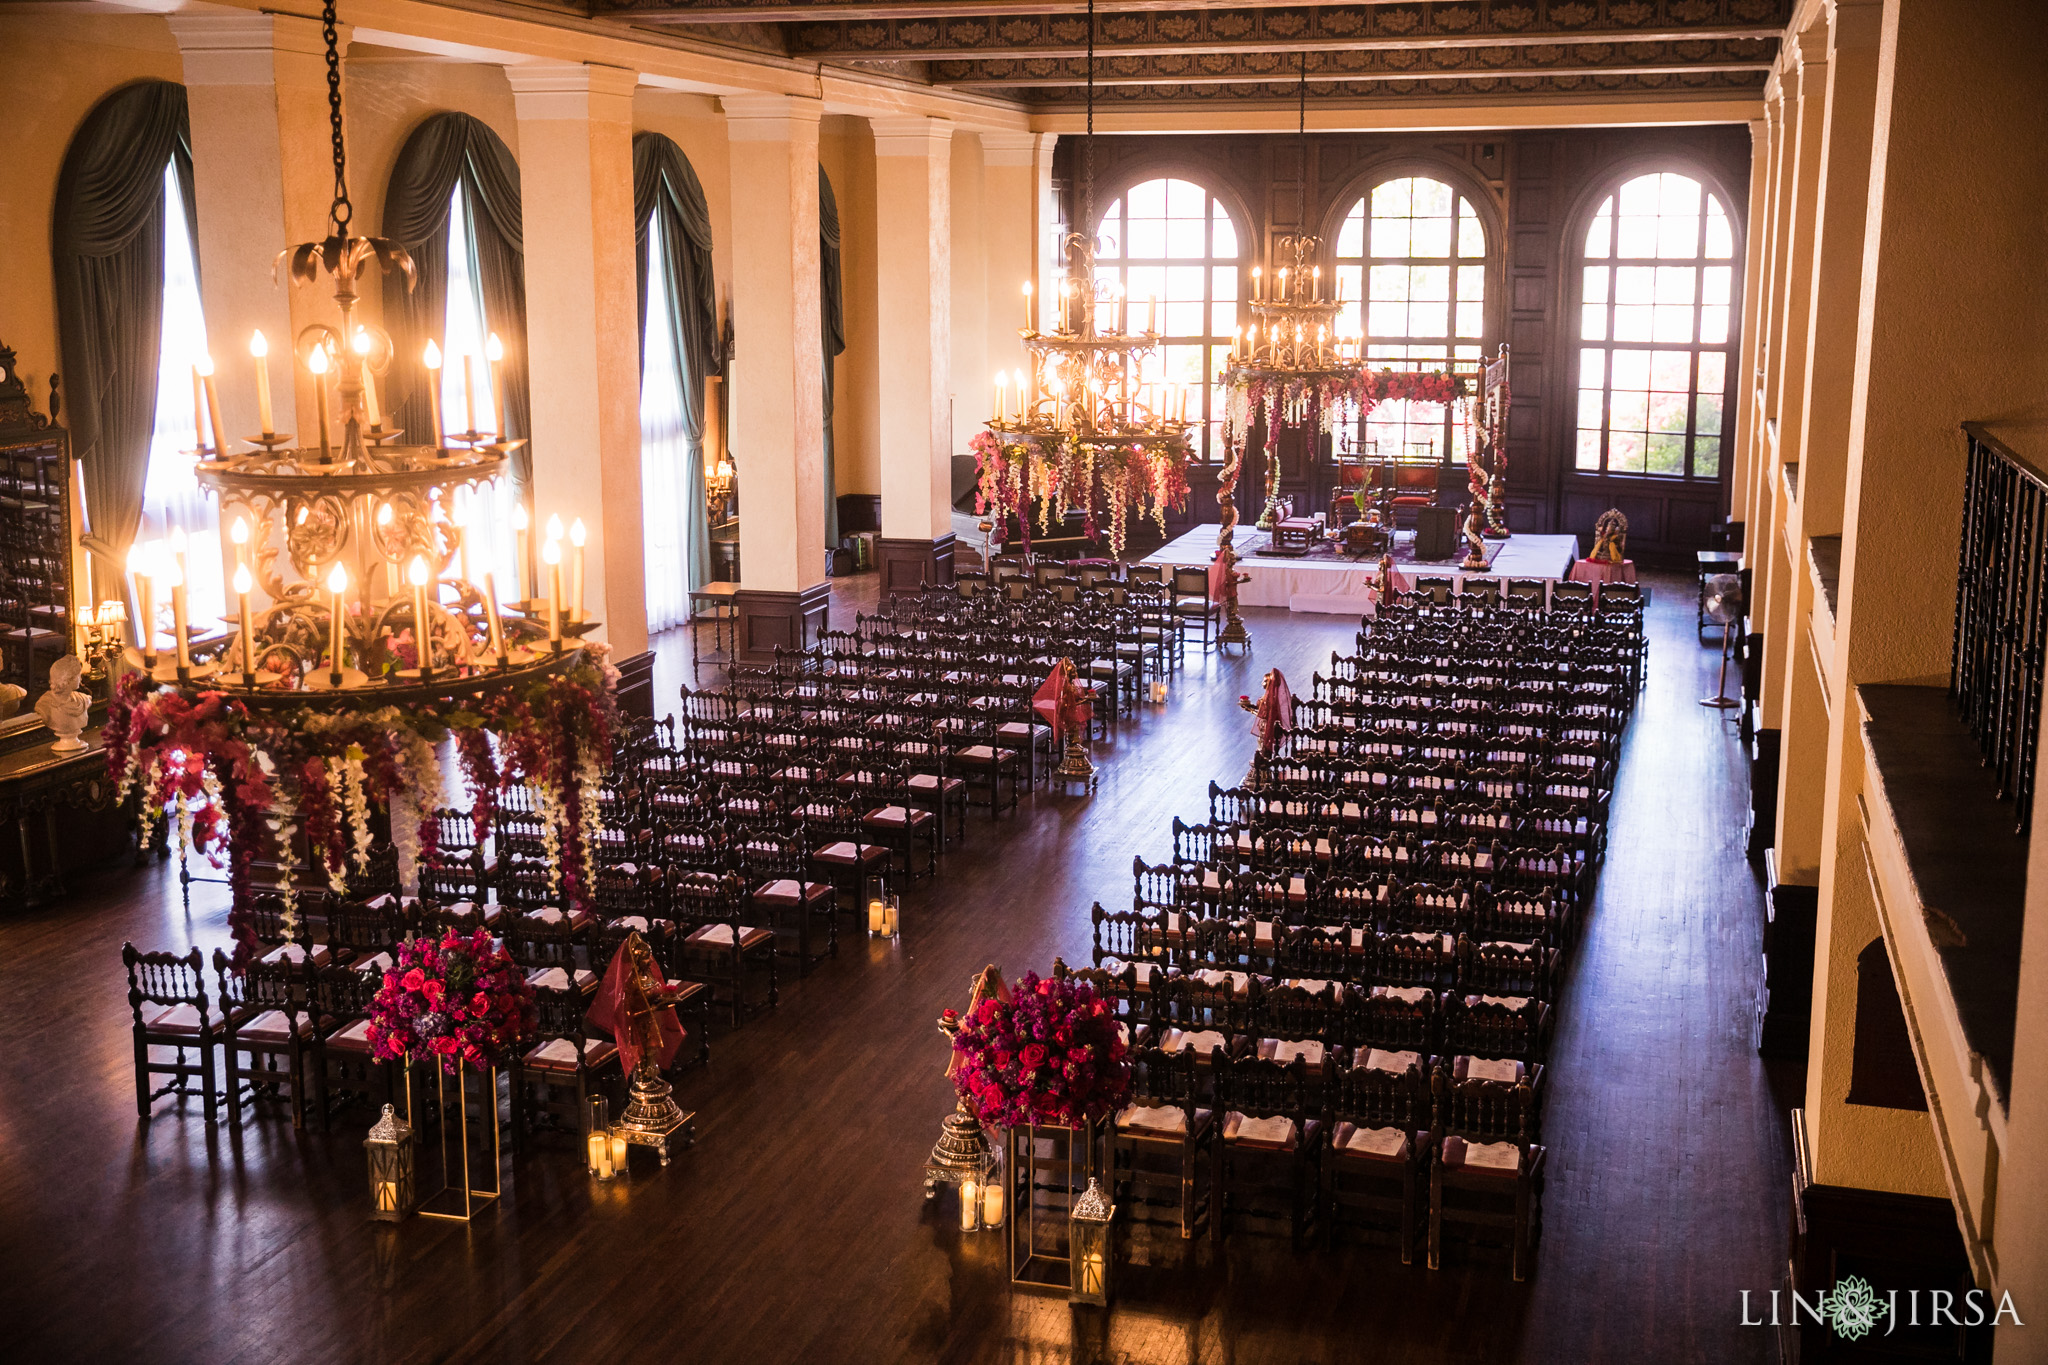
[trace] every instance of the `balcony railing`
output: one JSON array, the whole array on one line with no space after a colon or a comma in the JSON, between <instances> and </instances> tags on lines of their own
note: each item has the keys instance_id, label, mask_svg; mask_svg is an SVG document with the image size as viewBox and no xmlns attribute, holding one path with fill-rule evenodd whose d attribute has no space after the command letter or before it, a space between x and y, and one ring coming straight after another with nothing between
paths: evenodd
<instances>
[{"instance_id":1,"label":"balcony railing","mask_svg":"<svg viewBox=\"0 0 2048 1365\"><path fill-rule=\"evenodd\" d=\"M2033 465L1978 423L1964 424L1969 448L1959 566L1950 693L1997 784L2000 798L2012 800L2017 830L2025 831L2030 820L2037 764L2044 656L2048 651L2048 498L2048 481Z\"/></svg>"}]
</instances>

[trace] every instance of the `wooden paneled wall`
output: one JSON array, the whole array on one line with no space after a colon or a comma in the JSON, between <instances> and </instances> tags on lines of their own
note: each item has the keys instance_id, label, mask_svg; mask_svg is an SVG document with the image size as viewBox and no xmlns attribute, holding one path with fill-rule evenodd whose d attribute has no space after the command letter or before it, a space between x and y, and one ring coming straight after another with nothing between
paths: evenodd
<instances>
[{"instance_id":1,"label":"wooden paneled wall","mask_svg":"<svg viewBox=\"0 0 2048 1365\"><path fill-rule=\"evenodd\" d=\"M1701 179L1727 205L1737 229L1736 265L1744 251L1751 139L1747 126L1718 126L1519 131L1491 133L1310 135L1305 146L1293 135L1222 136L1194 135L1099 136L1095 139L1093 200L1098 212L1131 184L1166 174L1204 183L1238 217L1261 260L1271 235L1306 228L1332 244L1343 215L1375 182L1398 175L1429 174L1463 191L1488 224L1489 248L1485 343L1489 353L1505 340L1513 354L1509 487L1510 525L1531 532L1575 532L1589 548L1594 519L1612 505L1630 518L1632 558L1688 564L1728 508L1728 461L1718 484L1655 477L1583 475L1573 469L1577 287L1572 271L1588 224L1601 198L1623 179L1652 170L1678 170ZM1055 162L1063 214L1078 216L1076 176L1083 163L1084 141L1063 139ZM1194 495L1180 527L1216 519L1213 468L1193 475ZM1726 411L1732 424L1740 358L1730 365ZM1731 335L1740 336L1740 316L1731 321Z\"/></svg>"}]
</instances>

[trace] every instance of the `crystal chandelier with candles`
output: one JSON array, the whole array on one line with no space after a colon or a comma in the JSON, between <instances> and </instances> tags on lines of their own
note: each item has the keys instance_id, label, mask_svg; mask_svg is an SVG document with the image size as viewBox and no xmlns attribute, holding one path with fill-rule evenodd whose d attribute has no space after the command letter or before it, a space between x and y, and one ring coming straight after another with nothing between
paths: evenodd
<instances>
[{"instance_id":1,"label":"crystal chandelier with candles","mask_svg":"<svg viewBox=\"0 0 2048 1365\"><path fill-rule=\"evenodd\" d=\"M1052 332L1039 331L1032 285L1023 286L1025 318L1020 333L1028 357L1027 367L994 377L994 414L986 424L998 450L1014 445L1038 460L1077 459L1082 489L1068 479L1055 480L1054 497L1064 506L1072 491L1092 500L1091 482L1102 485L1112 519L1113 550L1121 554L1123 520L1130 497L1151 498L1155 512L1184 492L1184 466L1191 453L1189 405L1199 397L1195 386L1148 378L1161 342L1157 299L1145 300L1141 326L1122 287L1096 278L1092 191L1093 173L1094 5L1088 8L1087 124L1080 209L1081 231L1067 233L1061 242L1066 271L1058 286ZM1133 458L1151 462L1152 468L1121 479L1106 466Z\"/></svg>"},{"instance_id":2,"label":"crystal chandelier with candles","mask_svg":"<svg viewBox=\"0 0 2048 1365\"><path fill-rule=\"evenodd\" d=\"M290 247L280 258L297 284L332 277L340 325L316 323L301 329L289 354L294 383L311 386L316 430L297 439L275 430L267 342L259 331L250 346L261 433L236 446L222 425L213 366L202 362L195 383L200 435L195 474L199 486L214 493L234 548L230 582L238 627L225 647L207 661L193 657L182 544L155 543L130 552L140 600L141 645L126 652L128 664L162 683L204 683L246 702L306 704L324 694L383 702L469 695L568 669L584 655L577 640L596 626L582 615L585 526L550 517L540 552L542 583L527 584L528 527L523 504L513 509L518 581L506 585L474 558L468 529L488 516L489 494L521 442L506 437L502 343L492 334L482 356L460 356L465 409L462 431L444 431L439 397L443 356L430 340L423 358L433 391L433 431L408 434L387 425L377 388L393 357L389 334L355 317L358 282L370 265L414 279L414 263L397 243L350 233L334 3L327 0L324 19L335 188L327 238ZM172 650L157 649L153 613L164 595L173 610ZM495 411L487 428L477 411L479 361L488 366Z\"/></svg>"}]
</instances>

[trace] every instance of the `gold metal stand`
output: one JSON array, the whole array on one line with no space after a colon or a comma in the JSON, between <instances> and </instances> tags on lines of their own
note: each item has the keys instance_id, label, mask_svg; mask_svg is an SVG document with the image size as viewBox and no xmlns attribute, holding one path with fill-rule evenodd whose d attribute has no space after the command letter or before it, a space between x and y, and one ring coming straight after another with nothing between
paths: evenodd
<instances>
[{"instance_id":1,"label":"gold metal stand","mask_svg":"<svg viewBox=\"0 0 2048 1365\"><path fill-rule=\"evenodd\" d=\"M1054 775L1063 783L1084 782L1088 791L1095 790L1098 779L1098 773L1089 756L1086 739L1075 733L1069 735L1062 763Z\"/></svg>"},{"instance_id":2,"label":"gold metal stand","mask_svg":"<svg viewBox=\"0 0 2048 1365\"><path fill-rule=\"evenodd\" d=\"M470 1222L481 1205L498 1199L502 1192L496 1067L480 1073L461 1066L456 1076L454 1113L451 1118L446 1074L435 1059L436 1103L439 1110L438 1142L442 1168L442 1187L424 1196L416 1210L422 1217ZM479 1081L489 1139L488 1188L477 1187L486 1173L472 1168L468 1112L473 1076ZM407 1116L417 1134L420 1120L416 1112L413 1091L413 1067L406 1066ZM454 1133L458 1156L451 1159L449 1148L450 1131Z\"/></svg>"},{"instance_id":3,"label":"gold metal stand","mask_svg":"<svg viewBox=\"0 0 2048 1365\"><path fill-rule=\"evenodd\" d=\"M672 1139L680 1130L684 1146L694 1142L694 1112L684 1112L672 1097L672 1086L661 1074L654 1062L652 1048L642 1050L636 1062L629 1089L629 1101L614 1129L631 1145L648 1146L657 1151L662 1165L668 1164Z\"/></svg>"}]
</instances>

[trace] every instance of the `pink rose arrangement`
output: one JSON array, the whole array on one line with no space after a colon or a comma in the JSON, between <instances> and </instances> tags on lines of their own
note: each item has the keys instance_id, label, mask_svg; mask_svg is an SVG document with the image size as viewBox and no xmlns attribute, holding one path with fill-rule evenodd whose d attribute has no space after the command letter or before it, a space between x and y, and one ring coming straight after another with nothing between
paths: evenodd
<instances>
[{"instance_id":1,"label":"pink rose arrangement","mask_svg":"<svg viewBox=\"0 0 2048 1365\"><path fill-rule=\"evenodd\" d=\"M439 939L408 940L398 946L395 967L387 972L371 1007L367 1037L378 1060L406 1060L432 1055L451 1076L463 1065L479 1071L502 1065L514 1049L531 1035L537 1023L533 990L520 967L481 929L465 934L451 928Z\"/></svg>"},{"instance_id":2,"label":"pink rose arrangement","mask_svg":"<svg viewBox=\"0 0 2048 1365\"><path fill-rule=\"evenodd\" d=\"M1132 1085L1131 1067L1115 1014L1090 986L1065 979L1041 978L1027 972L1015 986L1013 1000L987 997L961 1020L952 1045L961 1062L953 1076L961 1100L985 1125L1019 1126L1031 1123L1074 1126L1103 1117L1126 1102Z\"/></svg>"}]
</instances>

